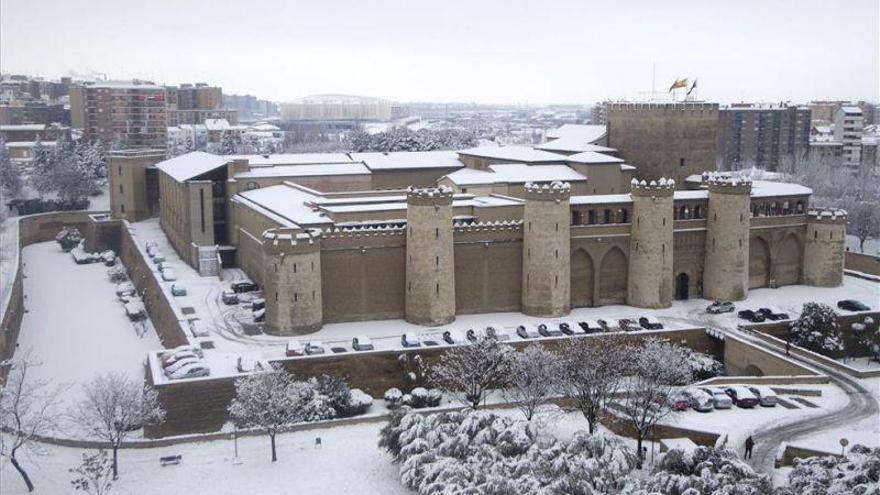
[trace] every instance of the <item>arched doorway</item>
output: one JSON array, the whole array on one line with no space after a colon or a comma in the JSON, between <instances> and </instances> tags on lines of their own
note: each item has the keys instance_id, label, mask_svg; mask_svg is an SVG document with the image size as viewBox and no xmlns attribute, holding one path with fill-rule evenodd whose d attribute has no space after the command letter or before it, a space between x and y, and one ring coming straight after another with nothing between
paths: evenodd
<instances>
[{"instance_id":1,"label":"arched doorway","mask_svg":"<svg viewBox=\"0 0 880 495\"><path fill-rule=\"evenodd\" d=\"M619 247L613 247L606 253L601 262L599 286L599 304L616 304L625 302L627 294L627 286L628 268L626 256Z\"/></svg>"},{"instance_id":2,"label":"arched doorway","mask_svg":"<svg viewBox=\"0 0 880 495\"><path fill-rule=\"evenodd\" d=\"M571 256L571 307L582 307L593 306L593 297L594 275L593 263L588 253L582 249L576 249Z\"/></svg>"},{"instance_id":3,"label":"arched doorway","mask_svg":"<svg viewBox=\"0 0 880 495\"><path fill-rule=\"evenodd\" d=\"M689 297L689 276L685 273L681 273L676 277L675 294L675 300L687 300Z\"/></svg>"},{"instance_id":4,"label":"arched doorway","mask_svg":"<svg viewBox=\"0 0 880 495\"><path fill-rule=\"evenodd\" d=\"M755 237L750 240L749 249L749 288L767 287L769 285L770 263L770 252L766 241L759 237Z\"/></svg>"},{"instance_id":5,"label":"arched doorway","mask_svg":"<svg viewBox=\"0 0 880 495\"><path fill-rule=\"evenodd\" d=\"M794 234L787 234L779 245L777 250L776 265L774 272L775 281L778 286L796 284L800 282L802 253L802 249L801 244Z\"/></svg>"}]
</instances>

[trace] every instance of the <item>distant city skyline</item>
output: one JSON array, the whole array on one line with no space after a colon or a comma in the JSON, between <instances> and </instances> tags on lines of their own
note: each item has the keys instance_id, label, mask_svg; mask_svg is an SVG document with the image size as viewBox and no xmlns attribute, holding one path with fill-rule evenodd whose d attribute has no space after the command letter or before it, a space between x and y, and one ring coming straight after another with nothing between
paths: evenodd
<instances>
[{"instance_id":1,"label":"distant city skyline","mask_svg":"<svg viewBox=\"0 0 880 495\"><path fill-rule=\"evenodd\" d=\"M313 94L336 93L374 96L402 102L466 102L506 104L590 103L607 99L641 100L653 89L663 93L676 78L698 79L698 98L725 103L744 101L877 100L880 89L880 6L876 0L852 0L837 4L816 0L743 1L718 3L684 1L671 4L640 0L626 2L558 1L541 4L496 1L411 3L401 0L377 2L332 1L316 3L263 1L222 5L160 0L148 3L125 0L88 0L84 4L50 0L37 7L24 0L3 0L0 4L0 71L55 78L72 72L104 74L111 78L141 78L172 86L185 82L205 82L223 87L224 93L245 94L282 102Z\"/></svg>"}]
</instances>

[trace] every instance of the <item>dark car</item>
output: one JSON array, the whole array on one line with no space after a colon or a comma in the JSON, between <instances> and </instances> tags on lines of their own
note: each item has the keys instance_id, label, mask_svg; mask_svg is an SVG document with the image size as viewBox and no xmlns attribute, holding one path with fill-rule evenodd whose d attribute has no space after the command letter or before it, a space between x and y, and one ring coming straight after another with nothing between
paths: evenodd
<instances>
[{"instance_id":1,"label":"dark car","mask_svg":"<svg viewBox=\"0 0 880 495\"><path fill-rule=\"evenodd\" d=\"M618 320L618 325L620 329L627 332L638 331L642 329L635 320L627 318L622 319Z\"/></svg>"},{"instance_id":2,"label":"dark car","mask_svg":"<svg viewBox=\"0 0 880 495\"><path fill-rule=\"evenodd\" d=\"M564 322L563 322L558 325L559 330L564 334L567 335L573 335L573 331L568 323Z\"/></svg>"},{"instance_id":3,"label":"dark car","mask_svg":"<svg viewBox=\"0 0 880 495\"><path fill-rule=\"evenodd\" d=\"M224 291L221 296L222 302L227 305L234 305L239 303L239 298L237 294L233 292L229 291Z\"/></svg>"},{"instance_id":4,"label":"dark car","mask_svg":"<svg viewBox=\"0 0 880 495\"><path fill-rule=\"evenodd\" d=\"M644 329L651 330L658 330L664 328L662 324L654 317L640 317L638 321L640 326Z\"/></svg>"},{"instance_id":5,"label":"dark car","mask_svg":"<svg viewBox=\"0 0 880 495\"><path fill-rule=\"evenodd\" d=\"M756 313L762 314L766 320L773 321L786 320L791 318L787 313L777 311L770 308L760 308Z\"/></svg>"},{"instance_id":6,"label":"dark car","mask_svg":"<svg viewBox=\"0 0 880 495\"><path fill-rule=\"evenodd\" d=\"M737 313L739 318L744 319L748 321L753 323L757 323L764 322L765 318L764 314L760 312L756 312L752 310L746 309L747 310L742 310Z\"/></svg>"},{"instance_id":7,"label":"dark car","mask_svg":"<svg viewBox=\"0 0 880 495\"><path fill-rule=\"evenodd\" d=\"M598 325L601 327L604 332L608 332L613 331L613 329L609 323L605 320L603 319L599 319L597 320L596 320Z\"/></svg>"},{"instance_id":8,"label":"dark car","mask_svg":"<svg viewBox=\"0 0 880 495\"><path fill-rule=\"evenodd\" d=\"M558 329L550 328L545 324L538 324L538 330L539 334L545 337L556 337L564 335L563 332Z\"/></svg>"},{"instance_id":9,"label":"dark car","mask_svg":"<svg viewBox=\"0 0 880 495\"><path fill-rule=\"evenodd\" d=\"M706 312L710 314L719 314L731 312L735 311L735 307L733 303L729 301L715 300L711 305L706 308Z\"/></svg>"},{"instance_id":10,"label":"dark car","mask_svg":"<svg viewBox=\"0 0 880 495\"><path fill-rule=\"evenodd\" d=\"M519 337L523 339L529 339L538 338L540 335L535 331L534 327L522 325L517 327L516 332Z\"/></svg>"},{"instance_id":11,"label":"dark car","mask_svg":"<svg viewBox=\"0 0 880 495\"><path fill-rule=\"evenodd\" d=\"M241 293L253 292L259 290L258 285L252 282L238 282L231 284L232 291L238 294Z\"/></svg>"},{"instance_id":12,"label":"dark car","mask_svg":"<svg viewBox=\"0 0 880 495\"><path fill-rule=\"evenodd\" d=\"M251 302L252 311L253 310L257 310L265 308L265 299L256 299Z\"/></svg>"},{"instance_id":13,"label":"dark car","mask_svg":"<svg viewBox=\"0 0 880 495\"><path fill-rule=\"evenodd\" d=\"M838 308L849 311L869 311L870 307L859 301L855 300L842 300L837 303Z\"/></svg>"}]
</instances>

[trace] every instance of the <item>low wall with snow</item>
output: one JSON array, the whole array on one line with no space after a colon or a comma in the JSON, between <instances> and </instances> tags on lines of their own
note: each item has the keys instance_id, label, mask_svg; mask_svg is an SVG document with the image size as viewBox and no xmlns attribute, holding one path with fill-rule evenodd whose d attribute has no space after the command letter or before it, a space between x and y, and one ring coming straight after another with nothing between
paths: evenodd
<instances>
[{"instance_id":1,"label":"low wall with snow","mask_svg":"<svg viewBox=\"0 0 880 495\"><path fill-rule=\"evenodd\" d=\"M729 375L776 376L791 376L816 375L816 373L803 367L796 362L750 342L743 340L727 333L724 343L724 363Z\"/></svg>"},{"instance_id":2,"label":"low wall with snow","mask_svg":"<svg viewBox=\"0 0 880 495\"><path fill-rule=\"evenodd\" d=\"M865 332L870 333L877 330L880 320L880 311L866 311L866 312L839 314L838 321L843 339L845 350L837 355L832 356L833 358L852 357L865 357L871 355L869 348L860 342L858 333L854 331L852 325L857 322L865 325ZM743 327L784 340L788 334L790 321L782 321L743 325ZM865 324L866 319L873 320L873 323Z\"/></svg>"},{"instance_id":3,"label":"low wall with snow","mask_svg":"<svg viewBox=\"0 0 880 495\"><path fill-rule=\"evenodd\" d=\"M880 276L880 257L847 251L845 254L845 269L852 270L876 276Z\"/></svg>"}]
</instances>

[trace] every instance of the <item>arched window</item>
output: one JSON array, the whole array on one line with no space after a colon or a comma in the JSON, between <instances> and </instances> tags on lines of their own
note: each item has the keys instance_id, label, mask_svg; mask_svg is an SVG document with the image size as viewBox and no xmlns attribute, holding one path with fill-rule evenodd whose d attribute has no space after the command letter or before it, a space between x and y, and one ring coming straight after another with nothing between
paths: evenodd
<instances>
[{"instance_id":1,"label":"arched window","mask_svg":"<svg viewBox=\"0 0 880 495\"><path fill-rule=\"evenodd\" d=\"M588 224L591 225L596 223L596 214L595 210L589 210L588 213Z\"/></svg>"},{"instance_id":2,"label":"arched window","mask_svg":"<svg viewBox=\"0 0 880 495\"><path fill-rule=\"evenodd\" d=\"M628 223L628 210L624 209L620 209L620 215L621 223Z\"/></svg>"},{"instance_id":3,"label":"arched window","mask_svg":"<svg viewBox=\"0 0 880 495\"><path fill-rule=\"evenodd\" d=\"M687 209L685 205L682 205L679 209L679 219L682 220L686 219L687 211Z\"/></svg>"},{"instance_id":4,"label":"arched window","mask_svg":"<svg viewBox=\"0 0 880 495\"><path fill-rule=\"evenodd\" d=\"M696 205L693 210L695 219L699 219L702 218L702 214L701 207L700 205Z\"/></svg>"},{"instance_id":5,"label":"arched window","mask_svg":"<svg viewBox=\"0 0 880 495\"><path fill-rule=\"evenodd\" d=\"M789 201L785 201L783 204L783 208L782 213L784 215L788 215L791 213Z\"/></svg>"},{"instance_id":6,"label":"arched window","mask_svg":"<svg viewBox=\"0 0 880 495\"><path fill-rule=\"evenodd\" d=\"M607 224L612 223L612 213L610 209L605 209L604 212L604 219L603 223Z\"/></svg>"},{"instance_id":7,"label":"arched window","mask_svg":"<svg viewBox=\"0 0 880 495\"><path fill-rule=\"evenodd\" d=\"M770 206L770 215L773 216L777 215L778 213L778 206L776 202L772 202Z\"/></svg>"},{"instance_id":8,"label":"arched window","mask_svg":"<svg viewBox=\"0 0 880 495\"><path fill-rule=\"evenodd\" d=\"M581 215L580 211L574 210L572 212L572 219L571 221L572 225L580 225L582 221Z\"/></svg>"},{"instance_id":9,"label":"arched window","mask_svg":"<svg viewBox=\"0 0 880 495\"><path fill-rule=\"evenodd\" d=\"M803 201L798 201L796 204L796 213L799 214L803 214L804 212L804 205Z\"/></svg>"}]
</instances>

